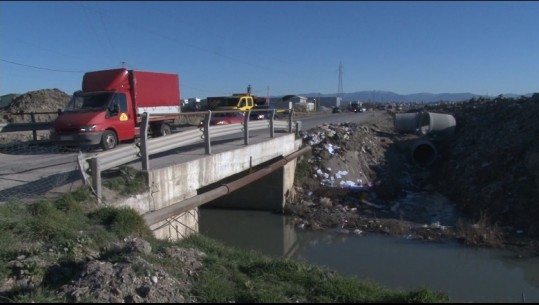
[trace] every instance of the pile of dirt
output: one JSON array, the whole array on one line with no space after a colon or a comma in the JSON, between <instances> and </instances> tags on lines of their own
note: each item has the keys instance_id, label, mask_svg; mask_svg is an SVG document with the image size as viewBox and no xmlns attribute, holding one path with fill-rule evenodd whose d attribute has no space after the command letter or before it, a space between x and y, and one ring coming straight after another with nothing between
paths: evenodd
<instances>
[{"instance_id":1,"label":"pile of dirt","mask_svg":"<svg viewBox=\"0 0 539 305\"><path fill-rule=\"evenodd\" d=\"M296 181L296 197L286 205L285 214L296 216L297 225L303 228L320 229L335 229L343 233L353 233L374 232L395 235L403 235L418 239L437 239L456 238L454 204L440 197L435 204L422 200L414 200L429 188L428 178L430 174L429 169L419 166L411 161L407 150L409 143L422 137L415 135L397 133L394 129L394 113L373 114L369 114L368 122L360 126L354 123L329 124L301 132L304 144L312 146L311 155L305 157L307 161L300 161L308 164L307 173ZM436 194L430 194L430 198L436 198Z\"/></svg>"},{"instance_id":2,"label":"pile of dirt","mask_svg":"<svg viewBox=\"0 0 539 305\"><path fill-rule=\"evenodd\" d=\"M441 162L435 173L436 188L458 203L461 210L472 218L486 217L503 226L509 226L528 235L539 236L539 224L537 220L539 216L539 93L529 98L512 99L500 97L492 100L480 99L454 105L441 110L454 115L458 123L455 139L451 143L447 158Z\"/></svg>"},{"instance_id":3,"label":"pile of dirt","mask_svg":"<svg viewBox=\"0 0 539 305\"><path fill-rule=\"evenodd\" d=\"M30 122L30 118L21 114L37 113L35 117L36 122L49 122L56 119L58 109L64 109L71 97L71 96L60 90L55 88L56 89L45 89L27 92L27 93L17 96L7 107L2 110L1 122L6 123L25 123Z\"/></svg>"},{"instance_id":4,"label":"pile of dirt","mask_svg":"<svg viewBox=\"0 0 539 305\"><path fill-rule=\"evenodd\" d=\"M18 288L24 290L42 286L44 281L45 285L54 290L59 297L69 302L84 302L91 300L100 303L192 303L197 302L191 292L195 278L202 265L205 254L195 249L176 247L170 247L160 251L155 251L147 241L139 238L125 239L123 244L113 245L101 253L83 253L84 248L81 244L78 263L63 264L60 260L47 268L47 273L42 276L31 276L32 272L27 271L36 264L46 265L45 261L35 261L36 256L21 255L8 264L19 276L4 283L0 289L0 293ZM172 270L155 263L161 259L166 260L174 260L175 264ZM176 276L181 273L186 276Z\"/></svg>"},{"instance_id":5,"label":"pile of dirt","mask_svg":"<svg viewBox=\"0 0 539 305\"><path fill-rule=\"evenodd\" d=\"M58 118L58 109L64 109L70 100L71 96L58 89L43 89L41 90L31 91L21 95L17 95L8 105L0 110L0 124L5 123L20 123L41 122L51 122ZM25 142L33 139L31 131L26 132L10 133L0 133L0 143ZM49 131L45 130L39 130L36 134L38 140L45 140L49 138Z\"/></svg>"}]
</instances>

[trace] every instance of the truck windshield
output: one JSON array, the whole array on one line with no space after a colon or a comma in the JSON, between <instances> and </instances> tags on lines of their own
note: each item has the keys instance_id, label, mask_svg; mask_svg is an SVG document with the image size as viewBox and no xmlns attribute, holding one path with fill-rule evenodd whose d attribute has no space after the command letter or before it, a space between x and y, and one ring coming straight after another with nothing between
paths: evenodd
<instances>
[{"instance_id":1,"label":"truck windshield","mask_svg":"<svg viewBox=\"0 0 539 305\"><path fill-rule=\"evenodd\" d=\"M224 99L223 107L224 106L238 106L239 100L239 98L228 98Z\"/></svg>"},{"instance_id":2,"label":"truck windshield","mask_svg":"<svg viewBox=\"0 0 539 305\"><path fill-rule=\"evenodd\" d=\"M67 111L94 110L101 109L105 109L108 105L112 95L112 93L99 93L97 94L74 94L72 98L64 110Z\"/></svg>"}]
</instances>

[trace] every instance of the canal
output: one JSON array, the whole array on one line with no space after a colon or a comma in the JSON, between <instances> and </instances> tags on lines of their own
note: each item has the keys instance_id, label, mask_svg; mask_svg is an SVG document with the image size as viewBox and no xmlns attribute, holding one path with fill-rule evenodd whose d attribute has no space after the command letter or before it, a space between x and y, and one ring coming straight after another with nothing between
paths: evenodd
<instances>
[{"instance_id":1,"label":"canal","mask_svg":"<svg viewBox=\"0 0 539 305\"><path fill-rule=\"evenodd\" d=\"M452 302L539 302L539 258L524 259L515 257L511 252L492 249L479 249L462 246L455 242L438 243L409 240L404 237L393 237L364 233L360 235L338 233L337 231L311 231L295 228L287 216L261 211L227 210L199 208L199 229L201 234L233 247L248 250L254 250L270 256L294 259L329 268L342 274L372 281L391 289L403 289L407 290L425 288L446 293Z\"/></svg>"}]
</instances>

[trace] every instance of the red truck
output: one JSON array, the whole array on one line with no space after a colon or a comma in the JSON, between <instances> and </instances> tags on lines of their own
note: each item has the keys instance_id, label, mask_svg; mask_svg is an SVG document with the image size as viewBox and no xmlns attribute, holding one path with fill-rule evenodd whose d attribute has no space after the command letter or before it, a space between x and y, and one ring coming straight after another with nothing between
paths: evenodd
<instances>
[{"instance_id":1,"label":"red truck","mask_svg":"<svg viewBox=\"0 0 539 305\"><path fill-rule=\"evenodd\" d=\"M121 141L131 141L140 136L141 115L146 111L150 116L149 131L153 137L163 136L171 133L170 123L177 117L173 115L180 112L179 76L175 74L129 70L123 68L117 69L88 72L83 75L82 90L75 92L71 100L55 121L51 133L51 142L63 146L82 145L100 146L104 150L114 149Z\"/></svg>"}]
</instances>

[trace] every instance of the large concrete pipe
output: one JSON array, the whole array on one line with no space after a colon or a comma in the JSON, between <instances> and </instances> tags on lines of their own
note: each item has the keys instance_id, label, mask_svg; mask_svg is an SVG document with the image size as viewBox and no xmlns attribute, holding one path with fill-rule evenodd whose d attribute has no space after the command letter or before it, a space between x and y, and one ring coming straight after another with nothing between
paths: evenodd
<instances>
[{"instance_id":1,"label":"large concrete pipe","mask_svg":"<svg viewBox=\"0 0 539 305\"><path fill-rule=\"evenodd\" d=\"M440 137L450 137L454 134L455 130L456 123L455 119L452 115L448 114L444 114L427 112L422 112L419 116L418 128L420 134L425 135L429 134L430 135Z\"/></svg>"},{"instance_id":2,"label":"large concrete pipe","mask_svg":"<svg viewBox=\"0 0 539 305\"><path fill-rule=\"evenodd\" d=\"M397 132L408 133L415 133L417 132L418 124L418 113L397 113L395 114L394 123L394 127Z\"/></svg>"},{"instance_id":3,"label":"large concrete pipe","mask_svg":"<svg viewBox=\"0 0 539 305\"><path fill-rule=\"evenodd\" d=\"M411 147L411 158L414 163L420 166L428 166L432 164L436 159L437 155L437 151L434 145L430 141L423 139L418 139Z\"/></svg>"}]
</instances>

